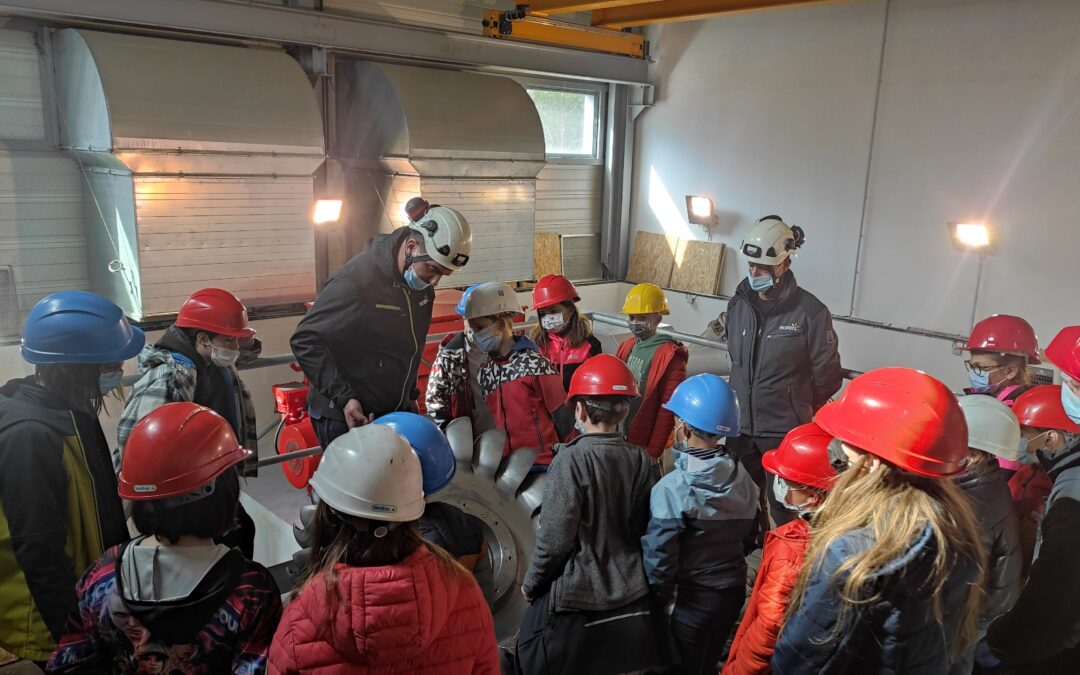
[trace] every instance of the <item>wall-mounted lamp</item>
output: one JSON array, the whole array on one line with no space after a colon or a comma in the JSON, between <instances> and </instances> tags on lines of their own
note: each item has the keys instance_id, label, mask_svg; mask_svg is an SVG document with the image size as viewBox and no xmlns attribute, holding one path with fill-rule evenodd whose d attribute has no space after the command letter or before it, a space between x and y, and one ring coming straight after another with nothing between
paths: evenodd
<instances>
[{"instance_id":1,"label":"wall-mounted lamp","mask_svg":"<svg viewBox=\"0 0 1080 675\"><path fill-rule=\"evenodd\" d=\"M341 215L343 200L339 199L318 199L315 204L313 216L313 222L318 225L328 223L337 222Z\"/></svg>"},{"instance_id":2,"label":"wall-mounted lamp","mask_svg":"<svg viewBox=\"0 0 1080 675\"><path fill-rule=\"evenodd\" d=\"M718 224L719 218L715 212L715 206L713 201L710 197L686 195L686 199L687 217L689 222L700 226L708 232L713 227Z\"/></svg>"},{"instance_id":3,"label":"wall-mounted lamp","mask_svg":"<svg viewBox=\"0 0 1080 675\"><path fill-rule=\"evenodd\" d=\"M973 251L983 255L992 252L992 239L989 227L982 223L969 223L949 222L947 224L955 249L962 251Z\"/></svg>"},{"instance_id":4,"label":"wall-mounted lamp","mask_svg":"<svg viewBox=\"0 0 1080 675\"><path fill-rule=\"evenodd\" d=\"M955 249L959 251L974 252L979 255L970 325L974 327L977 314L983 264L986 255L992 253L993 241L989 227L984 223L970 223L948 222L947 226Z\"/></svg>"}]
</instances>

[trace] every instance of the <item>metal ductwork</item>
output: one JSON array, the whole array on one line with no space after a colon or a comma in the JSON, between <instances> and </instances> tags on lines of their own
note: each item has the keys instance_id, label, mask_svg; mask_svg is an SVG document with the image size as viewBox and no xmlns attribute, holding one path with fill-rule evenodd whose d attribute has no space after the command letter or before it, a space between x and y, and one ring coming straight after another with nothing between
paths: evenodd
<instances>
[{"instance_id":1,"label":"metal ductwork","mask_svg":"<svg viewBox=\"0 0 1080 675\"><path fill-rule=\"evenodd\" d=\"M190 292L209 285L229 288L250 305L287 303L310 299L314 292L314 246L311 220L312 174L325 159L321 114L302 67L282 51L233 47L69 29L55 33L54 45L61 142L82 167L91 288L114 301L135 319L173 313Z\"/></svg>"},{"instance_id":2,"label":"metal ductwork","mask_svg":"<svg viewBox=\"0 0 1080 675\"><path fill-rule=\"evenodd\" d=\"M473 258L465 269L452 277L453 286L488 280L510 280L532 278L533 262L536 177L545 164L545 145L542 125L534 104L522 86L509 78L445 70L339 59L336 72L338 125L335 159L341 163L346 185L346 217L350 242L360 242L408 223L402 206L411 196L422 195L430 202L458 208L469 220L474 230ZM348 254L356 253L357 246L350 243Z\"/></svg>"}]
</instances>

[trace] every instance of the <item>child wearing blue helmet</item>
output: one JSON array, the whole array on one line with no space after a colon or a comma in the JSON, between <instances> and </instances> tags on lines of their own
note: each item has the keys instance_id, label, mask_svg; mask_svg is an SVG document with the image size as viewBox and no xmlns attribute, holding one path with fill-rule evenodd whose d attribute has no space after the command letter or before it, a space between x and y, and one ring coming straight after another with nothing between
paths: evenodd
<instances>
[{"instance_id":1,"label":"child wearing blue helmet","mask_svg":"<svg viewBox=\"0 0 1080 675\"><path fill-rule=\"evenodd\" d=\"M642 540L645 572L655 599L665 604L675 595L675 605L671 617L671 628L685 674L715 673L728 636L737 619L745 597L746 570L743 543L755 531L759 511L757 487L752 478L720 442L725 438L739 435L739 407L734 393L725 381L712 373L693 376L680 384L664 407L675 415L674 438L675 470L663 477L652 489L649 526Z\"/></svg>"},{"instance_id":2,"label":"child wearing blue helmet","mask_svg":"<svg viewBox=\"0 0 1080 675\"><path fill-rule=\"evenodd\" d=\"M407 412L395 412L376 419L374 423L389 426L408 441L419 458L423 477L423 489L427 505L424 513L418 521L420 532L427 541L444 549L468 570L473 571L480 558L486 554L487 546L482 521L447 503L430 501L431 497L450 484L456 471L456 463L451 446L443 433L431 419L418 414Z\"/></svg>"}]
</instances>

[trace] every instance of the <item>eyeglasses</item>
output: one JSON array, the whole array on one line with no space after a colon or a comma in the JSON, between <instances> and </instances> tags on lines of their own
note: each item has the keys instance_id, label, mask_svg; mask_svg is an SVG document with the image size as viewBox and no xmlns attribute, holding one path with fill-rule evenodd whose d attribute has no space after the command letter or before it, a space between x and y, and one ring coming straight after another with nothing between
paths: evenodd
<instances>
[{"instance_id":1,"label":"eyeglasses","mask_svg":"<svg viewBox=\"0 0 1080 675\"><path fill-rule=\"evenodd\" d=\"M978 376L980 376L1005 367L1002 365L988 366L984 366L975 363L970 360L964 362L965 368L970 372Z\"/></svg>"}]
</instances>

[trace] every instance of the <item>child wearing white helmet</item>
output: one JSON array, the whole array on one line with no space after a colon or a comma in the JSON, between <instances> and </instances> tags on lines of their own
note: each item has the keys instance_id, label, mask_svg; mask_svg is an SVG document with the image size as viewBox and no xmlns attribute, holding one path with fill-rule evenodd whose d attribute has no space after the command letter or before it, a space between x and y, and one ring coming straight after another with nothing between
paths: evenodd
<instances>
[{"instance_id":1,"label":"child wearing white helmet","mask_svg":"<svg viewBox=\"0 0 1080 675\"><path fill-rule=\"evenodd\" d=\"M977 639L982 640L990 623L1012 606L1019 594L1023 561L1019 523L1012 500L1005 470L999 468L999 459L1018 463L1021 431L1019 422L1007 404L991 396L961 396L959 402L968 426L968 461L964 472L952 479L970 500L989 556L984 583L986 599L978 626ZM952 673L971 673L974 659L986 667L994 667L995 660L981 641L953 664Z\"/></svg>"},{"instance_id":2,"label":"child wearing white helmet","mask_svg":"<svg viewBox=\"0 0 1080 675\"><path fill-rule=\"evenodd\" d=\"M545 470L553 456L553 446L561 440L554 423L553 413L562 406L565 396L561 375L532 340L514 333L513 324L515 319L525 315L513 289L503 283L485 282L473 289L466 303L464 318L467 322L466 338L473 348L488 355L488 360L480 365L476 374L476 382L495 427L508 433L504 456L520 448L533 448L538 451L536 469ZM432 379L438 374L442 376L442 365L448 359L437 357Z\"/></svg>"},{"instance_id":3,"label":"child wearing white helmet","mask_svg":"<svg viewBox=\"0 0 1080 675\"><path fill-rule=\"evenodd\" d=\"M416 523L425 510L421 462L407 440L388 425L374 424L352 429L330 443L310 484L320 500L312 524L311 564L283 616L270 650L269 672L296 673L337 666L352 673L499 673L498 656L492 615L474 578L443 550L424 541Z\"/></svg>"}]
</instances>

